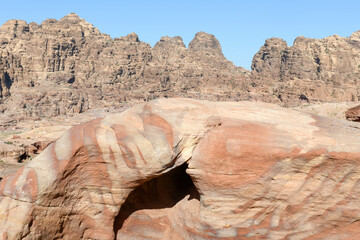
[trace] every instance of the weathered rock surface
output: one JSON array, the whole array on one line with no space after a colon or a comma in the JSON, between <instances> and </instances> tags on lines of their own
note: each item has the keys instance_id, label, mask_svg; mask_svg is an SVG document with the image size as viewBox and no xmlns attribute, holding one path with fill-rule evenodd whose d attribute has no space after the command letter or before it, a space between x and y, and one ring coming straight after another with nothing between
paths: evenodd
<instances>
[{"instance_id":1,"label":"weathered rock surface","mask_svg":"<svg viewBox=\"0 0 360 240\"><path fill-rule=\"evenodd\" d=\"M303 112L313 114L330 118L344 120L348 120L346 117L346 113L350 107L351 108L352 108L358 105L358 102L338 102L334 103L326 102L327 103L309 104L303 105L292 108L292 109Z\"/></svg>"},{"instance_id":2,"label":"weathered rock surface","mask_svg":"<svg viewBox=\"0 0 360 240\"><path fill-rule=\"evenodd\" d=\"M19 20L9 20L0 27L0 129L6 129L25 119L32 119L76 114L93 109L114 109L140 102L148 101L160 97L186 97L216 101L221 100L237 101L242 100L261 101L275 103L285 106L296 106L304 104L331 101L359 101L360 51L360 35L357 31L348 38L335 36L319 39L297 38L290 48L284 40L274 38L268 39L260 50L254 57L251 72L236 66L224 57L219 41L211 34L198 32L187 48L180 37L162 37L153 48L148 44L139 40L136 34L132 33L124 37L114 38L102 33L94 26L72 13L59 20L49 19L43 21L40 25Z\"/></svg>"},{"instance_id":3,"label":"weathered rock surface","mask_svg":"<svg viewBox=\"0 0 360 240\"><path fill-rule=\"evenodd\" d=\"M277 38L273 38L266 40L265 44L253 58L252 67L252 79L259 84L264 83L272 85L272 89L270 93L277 95L280 100L289 106L299 105L301 102L332 101L359 101L360 56L360 32L355 32L349 37L341 37L337 35L332 36L321 39L313 39L302 37L296 38L292 46L288 46L284 40Z\"/></svg>"},{"instance_id":4,"label":"weathered rock surface","mask_svg":"<svg viewBox=\"0 0 360 240\"><path fill-rule=\"evenodd\" d=\"M243 86L247 71L234 65L223 56L220 44L214 36L203 32L197 34L187 49L180 37L163 37L153 48L148 44L140 41L137 35L133 33L123 37L113 39L79 17L75 14L70 14L59 20L47 19L39 25L35 23L27 23L21 20L9 20L0 27L0 111L1 115L0 123L4 128L25 118L50 117L80 113L92 109L114 109L133 102L144 102L162 96L183 96L216 100L223 99L246 99L245 94L240 94L236 89L245 88Z\"/></svg>"},{"instance_id":5,"label":"weathered rock surface","mask_svg":"<svg viewBox=\"0 0 360 240\"><path fill-rule=\"evenodd\" d=\"M352 121L359 122L360 120L360 107L359 105L348 109L345 113L345 116L347 120Z\"/></svg>"},{"instance_id":6,"label":"weathered rock surface","mask_svg":"<svg viewBox=\"0 0 360 240\"><path fill-rule=\"evenodd\" d=\"M330 119L282 108L271 104L248 102L209 102L186 99L161 99L138 105L124 112L75 126L64 133L62 137L45 149L40 155L14 174L8 176L0 182L0 236L5 239L219 239L359 239L360 201L359 129L355 123Z\"/></svg>"},{"instance_id":7,"label":"weathered rock surface","mask_svg":"<svg viewBox=\"0 0 360 240\"><path fill-rule=\"evenodd\" d=\"M37 156L47 145L60 137L66 130L75 125L95 119L104 117L111 114L123 111L125 109L119 109L107 112L105 108L104 110L89 111L71 116L60 116L48 118L43 118L35 120L25 119L13 126L9 127L5 130L0 132L0 179L10 172L13 172L20 168L29 161Z\"/></svg>"}]
</instances>

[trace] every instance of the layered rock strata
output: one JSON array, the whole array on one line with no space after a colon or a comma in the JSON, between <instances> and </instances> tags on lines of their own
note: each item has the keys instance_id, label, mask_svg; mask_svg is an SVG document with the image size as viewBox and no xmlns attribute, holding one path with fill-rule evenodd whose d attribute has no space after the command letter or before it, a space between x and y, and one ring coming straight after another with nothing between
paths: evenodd
<instances>
[{"instance_id":1,"label":"layered rock strata","mask_svg":"<svg viewBox=\"0 0 360 240\"><path fill-rule=\"evenodd\" d=\"M102 33L96 28L75 14L70 14L59 20L51 19L44 20L40 25L19 20L9 20L0 27L0 114L0 127L10 125L27 118L41 118L75 114L84 112L90 109L116 109L130 103L143 102L159 97L183 96L215 100L224 99L246 99L245 94L240 94L239 87L246 82L245 70L235 66L223 56L220 44L213 35L202 32L198 32L187 48L180 37L163 37L153 48L148 44L139 40L138 36L134 33L118 38L114 38Z\"/></svg>"},{"instance_id":2,"label":"layered rock strata","mask_svg":"<svg viewBox=\"0 0 360 240\"><path fill-rule=\"evenodd\" d=\"M0 236L5 239L219 239L358 239L360 214L359 189L360 130L354 123L329 119L282 108L271 104L248 102L210 102L185 99L161 99L138 105L124 112L75 126L65 132L63 136L44 150L40 155L14 174L7 177L0 182Z\"/></svg>"},{"instance_id":3,"label":"layered rock strata","mask_svg":"<svg viewBox=\"0 0 360 240\"><path fill-rule=\"evenodd\" d=\"M292 46L288 46L284 40L277 38L269 38L254 57L252 63L252 79L256 82L261 83L266 82L272 85L271 93L278 96L279 100L289 106L298 105L302 103L311 103L319 101L337 102L348 101L359 101L360 94L359 89L360 84L359 80L360 74L360 30L347 37L341 37L337 35L332 36L321 39L314 39L302 37L296 38Z\"/></svg>"},{"instance_id":4,"label":"layered rock strata","mask_svg":"<svg viewBox=\"0 0 360 240\"><path fill-rule=\"evenodd\" d=\"M84 112L90 109L114 109L140 102L148 101L160 97L186 97L216 101L223 100L237 101L242 100L261 101L275 103L285 106L295 106L318 102L359 101L360 44L359 31L348 37L341 37L336 35L322 39L297 38L292 46L288 46L284 40L276 38L268 39L253 59L251 72L235 65L224 57L219 41L213 35L202 32L197 33L187 48L180 37L162 37L153 47L141 41L134 32L123 37L114 38L102 33L94 26L73 13L59 20L47 19L40 24L27 22L20 20L9 20L0 27L0 114L0 129L5 129L25 119L48 118L61 115L69 115Z\"/></svg>"}]
</instances>

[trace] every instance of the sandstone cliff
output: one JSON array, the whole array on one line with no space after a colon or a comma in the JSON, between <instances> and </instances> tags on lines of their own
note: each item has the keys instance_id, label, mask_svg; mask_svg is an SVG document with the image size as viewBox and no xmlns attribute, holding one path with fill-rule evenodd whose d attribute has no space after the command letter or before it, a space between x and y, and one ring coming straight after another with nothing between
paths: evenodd
<instances>
[{"instance_id":1,"label":"sandstone cliff","mask_svg":"<svg viewBox=\"0 0 360 240\"><path fill-rule=\"evenodd\" d=\"M163 99L141 104L124 112L75 126L67 131L36 158L18 171L0 181L0 239L164 239L354 239L359 239L360 200L359 178L360 130L355 123L328 119L283 108L271 104L247 102L210 102L187 99Z\"/></svg>"},{"instance_id":2,"label":"sandstone cliff","mask_svg":"<svg viewBox=\"0 0 360 240\"><path fill-rule=\"evenodd\" d=\"M179 96L211 100L246 100L270 102L286 106L293 106L315 102L338 101L358 101L359 92L360 50L360 35L357 31L349 37L332 36L322 39L297 38L290 48L284 40L274 38L268 39L260 50L254 57L251 72L236 66L222 55L221 45L213 35L202 32L198 32L187 48L180 37L162 37L153 48L148 44L141 41L135 33L119 38L114 38L102 33L94 26L72 13L59 20L49 19L43 21L40 25L19 20L9 20L0 27L0 130L15 124L20 120L42 118L80 113L92 109L114 109L153 99L159 97L174 97Z\"/></svg>"},{"instance_id":3,"label":"sandstone cliff","mask_svg":"<svg viewBox=\"0 0 360 240\"><path fill-rule=\"evenodd\" d=\"M163 37L153 48L148 44L140 41L137 35L133 33L123 37L113 39L79 17L75 14L69 14L58 21L54 19L47 19L39 25L19 20L10 20L0 27L0 110L1 114L0 125L11 124L10 119L14 121L26 118L48 117L78 113L97 108L117 108L129 103L146 101L159 97L184 96L214 100L237 99L246 99L245 91L247 84L246 70L235 66L223 56L220 44L214 36L200 31L191 42L187 49L180 37Z\"/></svg>"},{"instance_id":4,"label":"sandstone cliff","mask_svg":"<svg viewBox=\"0 0 360 240\"><path fill-rule=\"evenodd\" d=\"M281 39L273 38L266 40L265 44L253 58L252 67L253 79L273 86L273 94L276 94L280 100L288 105L298 105L301 101L305 102L328 101L359 101L360 71L360 32L355 32L349 37L341 37L336 35L320 39L313 39L302 37L296 38L292 46L288 46L286 42Z\"/></svg>"}]
</instances>

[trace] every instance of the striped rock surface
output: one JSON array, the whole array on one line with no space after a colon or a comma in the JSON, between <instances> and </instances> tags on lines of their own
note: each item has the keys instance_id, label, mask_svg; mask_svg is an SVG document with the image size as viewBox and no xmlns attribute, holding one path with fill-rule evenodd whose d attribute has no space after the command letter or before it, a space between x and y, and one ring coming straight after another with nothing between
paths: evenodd
<instances>
[{"instance_id":1,"label":"striped rock surface","mask_svg":"<svg viewBox=\"0 0 360 240\"><path fill-rule=\"evenodd\" d=\"M318 117L269 104L248 102L209 102L186 99L162 99L139 105L124 112L75 126L67 131L36 158L17 172L0 181L0 239L228 239L360 239L360 129L355 123Z\"/></svg>"}]
</instances>

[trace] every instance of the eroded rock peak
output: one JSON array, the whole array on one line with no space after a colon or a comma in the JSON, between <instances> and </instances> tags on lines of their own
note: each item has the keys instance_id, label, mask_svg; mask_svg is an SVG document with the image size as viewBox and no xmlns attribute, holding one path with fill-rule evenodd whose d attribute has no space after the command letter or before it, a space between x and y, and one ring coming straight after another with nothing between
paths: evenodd
<instances>
[{"instance_id":1,"label":"eroded rock peak","mask_svg":"<svg viewBox=\"0 0 360 240\"><path fill-rule=\"evenodd\" d=\"M154 49L159 48L166 48L174 46L181 47L185 48L186 47L184 43L182 38L179 36L172 37L166 36L162 37L161 38L156 44L155 43Z\"/></svg>"},{"instance_id":2,"label":"eroded rock peak","mask_svg":"<svg viewBox=\"0 0 360 240\"><path fill-rule=\"evenodd\" d=\"M219 42L215 37L214 35L204 32L201 31L201 32L196 33L195 37L194 38L189 44L188 49L194 51L212 51L220 55L222 55L222 51L221 46Z\"/></svg>"},{"instance_id":3,"label":"eroded rock peak","mask_svg":"<svg viewBox=\"0 0 360 240\"><path fill-rule=\"evenodd\" d=\"M60 19L59 21L64 22L66 22L74 24L78 23L82 21L86 21L82 19L75 13L71 13L67 15Z\"/></svg>"}]
</instances>

